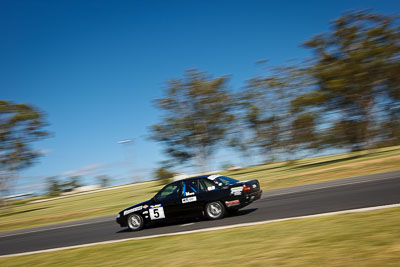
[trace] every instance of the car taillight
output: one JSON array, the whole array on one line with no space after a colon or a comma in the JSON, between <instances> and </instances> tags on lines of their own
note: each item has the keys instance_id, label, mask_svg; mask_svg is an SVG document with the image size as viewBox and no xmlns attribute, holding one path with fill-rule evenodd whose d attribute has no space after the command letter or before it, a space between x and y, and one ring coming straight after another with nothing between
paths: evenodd
<instances>
[{"instance_id":1,"label":"car taillight","mask_svg":"<svg viewBox=\"0 0 400 267\"><path fill-rule=\"evenodd\" d=\"M243 191L246 192L250 192L251 191L251 187L248 185L244 185L243 187Z\"/></svg>"}]
</instances>

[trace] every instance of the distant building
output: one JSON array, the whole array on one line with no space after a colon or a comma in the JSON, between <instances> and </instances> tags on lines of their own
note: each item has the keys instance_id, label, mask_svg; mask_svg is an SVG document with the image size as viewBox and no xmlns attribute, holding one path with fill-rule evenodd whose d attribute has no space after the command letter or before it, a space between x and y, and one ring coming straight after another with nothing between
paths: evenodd
<instances>
[{"instance_id":1,"label":"distant building","mask_svg":"<svg viewBox=\"0 0 400 267\"><path fill-rule=\"evenodd\" d=\"M95 185L91 185L78 187L73 189L72 191L68 192L62 193L62 195L68 195L77 193L90 191L100 189L101 187L101 186L97 184Z\"/></svg>"}]
</instances>

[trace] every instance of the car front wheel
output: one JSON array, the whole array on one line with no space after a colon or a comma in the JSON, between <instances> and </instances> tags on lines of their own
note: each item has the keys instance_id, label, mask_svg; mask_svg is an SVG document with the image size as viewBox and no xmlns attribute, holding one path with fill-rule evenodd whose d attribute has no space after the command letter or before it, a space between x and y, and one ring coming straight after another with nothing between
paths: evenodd
<instances>
[{"instance_id":1,"label":"car front wheel","mask_svg":"<svg viewBox=\"0 0 400 267\"><path fill-rule=\"evenodd\" d=\"M221 219L225 214L225 208L223 204L219 201L215 201L217 202L211 202L206 204L205 209L205 213L206 217L213 220L217 219Z\"/></svg>"},{"instance_id":2,"label":"car front wheel","mask_svg":"<svg viewBox=\"0 0 400 267\"><path fill-rule=\"evenodd\" d=\"M137 214L133 214L128 217L127 222L129 229L133 230L134 231L138 231L142 229L144 225L144 221L141 215Z\"/></svg>"}]
</instances>

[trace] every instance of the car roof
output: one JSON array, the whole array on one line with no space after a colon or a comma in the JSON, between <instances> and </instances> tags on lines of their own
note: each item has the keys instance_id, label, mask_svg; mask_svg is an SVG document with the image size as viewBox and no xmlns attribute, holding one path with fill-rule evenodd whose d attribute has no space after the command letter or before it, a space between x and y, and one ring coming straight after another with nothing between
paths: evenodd
<instances>
[{"instance_id":1,"label":"car roof","mask_svg":"<svg viewBox=\"0 0 400 267\"><path fill-rule=\"evenodd\" d=\"M194 180L199 179L204 179L204 178L206 179L212 175L200 175L202 176L198 176L186 178L177 180L170 183L168 184L172 184L177 182L186 181Z\"/></svg>"},{"instance_id":2,"label":"car roof","mask_svg":"<svg viewBox=\"0 0 400 267\"><path fill-rule=\"evenodd\" d=\"M186 178L178 180L176 181L186 181L198 179L207 178L211 175L201 175L203 176L198 176Z\"/></svg>"}]
</instances>

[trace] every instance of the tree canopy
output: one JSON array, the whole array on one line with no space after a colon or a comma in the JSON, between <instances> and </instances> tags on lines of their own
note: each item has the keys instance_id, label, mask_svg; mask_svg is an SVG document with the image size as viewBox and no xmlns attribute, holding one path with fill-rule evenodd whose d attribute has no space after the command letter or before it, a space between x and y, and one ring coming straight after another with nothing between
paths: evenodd
<instances>
[{"instance_id":1,"label":"tree canopy","mask_svg":"<svg viewBox=\"0 0 400 267\"><path fill-rule=\"evenodd\" d=\"M167 84L164 96L156 101L157 105L163 112L161 123L152 126L152 138L163 143L167 154L175 161L179 163L184 163L192 159L196 160L197 164L204 171L206 170L207 160L214 152L216 147L224 140L224 136L228 131L234 118L231 105L231 99L232 97L227 88L228 77L225 76L213 78L206 73L195 70L188 70L182 79L171 79Z\"/></svg>"},{"instance_id":2,"label":"tree canopy","mask_svg":"<svg viewBox=\"0 0 400 267\"><path fill-rule=\"evenodd\" d=\"M37 157L41 155L40 151L36 150L32 147L32 143L41 139L47 136L48 132L44 131L43 128L46 124L42 113L31 105L27 104L15 104L9 101L0 100L0 161L1 169L11 171L19 170L27 167L31 165Z\"/></svg>"},{"instance_id":3,"label":"tree canopy","mask_svg":"<svg viewBox=\"0 0 400 267\"><path fill-rule=\"evenodd\" d=\"M310 74L315 80L315 86L309 91L298 97L292 104L296 110L312 110L324 119L326 130L326 145L350 147L354 150L369 147L383 136L380 130L382 123L390 117L394 107L398 109L400 86L399 80L400 60L400 38L399 25L395 18L365 11L351 12L335 20L332 24L332 31L328 33L317 35L305 43L305 47L310 48L313 52L314 56L308 68Z\"/></svg>"},{"instance_id":4,"label":"tree canopy","mask_svg":"<svg viewBox=\"0 0 400 267\"><path fill-rule=\"evenodd\" d=\"M48 124L45 121L43 113L34 107L28 104L16 104L10 101L0 100L0 163L1 191L5 193L8 189L8 182L12 179L15 172L28 167L32 165L35 161L42 153L38 150L34 149L32 145L34 142L40 140L48 135L48 132L42 129Z\"/></svg>"},{"instance_id":5,"label":"tree canopy","mask_svg":"<svg viewBox=\"0 0 400 267\"><path fill-rule=\"evenodd\" d=\"M346 13L331 23L331 31L316 35L304 43L304 47L311 50L313 56L298 63L268 68L266 72L248 80L246 86L234 94L227 90L227 77L212 78L205 73L194 70L188 71L183 78L169 81L164 97L157 100L158 107L164 112L161 123L152 126L153 139L164 143L167 154L180 164L196 157L202 166L206 166L206 160L220 144L225 143L238 150L247 158L255 149L262 153L267 160L284 159L293 159L305 153L334 148L341 148L354 151L388 145L400 145L400 25L397 17L383 15L364 10Z\"/></svg>"}]
</instances>

